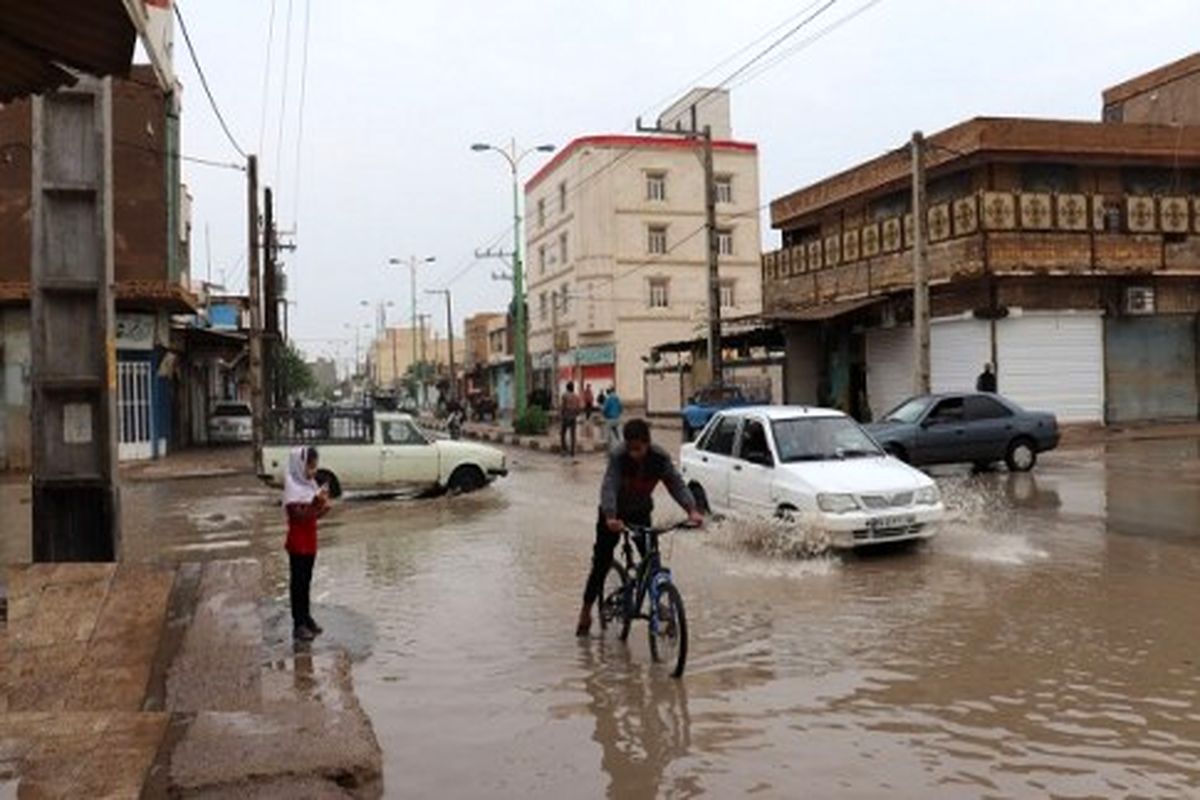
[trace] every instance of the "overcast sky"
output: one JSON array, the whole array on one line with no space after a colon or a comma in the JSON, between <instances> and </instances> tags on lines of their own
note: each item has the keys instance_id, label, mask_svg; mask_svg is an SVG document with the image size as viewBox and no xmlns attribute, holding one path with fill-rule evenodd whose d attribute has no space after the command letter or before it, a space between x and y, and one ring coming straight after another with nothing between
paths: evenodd
<instances>
[{"instance_id":1,"label":"overcast sky","mask_svg":"<svg viewBox=\"0 0 1200 800\"><path fill-rule=\"evenodd\" d=\"M426 0L178 0L218 103L243 149L260 154L262 180L276 189L282 228L296 228L298 250L287 257L292 291L292 333L308 353L351 352L353 335L343 326L374 321L360 300L392 300L391 321L408 324L408 275L386 265L389 256L434 255L439 259L422 273L422 288L451 287L458 316L503 308L510 285L490 280L494 263L471 264L473 250L507 231L511 215L508 170L499 155L470 153L473 141L565 144L578 135L629 131L640 113L650 118L695 79L813 2L777 0L747 2L614 0L592 3L575 0ZM1200 1L1183 0L838 0L817 20L776 52L785 52L824 27L866 6L861 14L732 92L734 134L760 144L761 203L899 145L917 128L932 132L978 114L1098 119L1102 88L1194 51L1200 23ZM206 228L209 232L213 278L245 289L245 183L238 172L185 163L184 177L194 197L192 269L196 279L207 274ZM216 124L177 29L176 66L184 86L183 153L226 161L238 158ZM311 12L303 138L296 158L305 8ZM755 47L704 79L704 85L719 82L762 47ZM276 8L268 90L263 99L271 5ZM441 297L419 298L444 331ZM286 100L283 79L288 8L292 16ZM286 115L280 149L280 111L285 101ZM527 177L541 162L531 158L523 171ZM778 235L763 225L768 244Z\"/></svg>"}]
</instances>

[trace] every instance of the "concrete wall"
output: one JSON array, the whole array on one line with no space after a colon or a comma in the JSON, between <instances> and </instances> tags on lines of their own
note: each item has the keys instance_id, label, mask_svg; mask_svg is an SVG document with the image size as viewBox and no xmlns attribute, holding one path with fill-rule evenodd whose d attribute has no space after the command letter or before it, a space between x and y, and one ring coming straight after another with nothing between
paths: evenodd
<instances>
[{"instance_id":1,"label":"concrete wall","mask_svg":"<svg viewBox=\"0 0 1200 800\"><path fill-rule=\"evenodd\" d=\"M114 144L113 152L115 272L117 281L165 281L169 279L167 245L167 188L164 99L148 67L134 67L130 80L114 80L113 103ZM0 107L0 142L4 142L0 165L0 282L28 283L30 274L31 104L24 100Z\"/></svg>"},{"instance_id":2,"label":"concrete wall","mask_svg":"<svg viewBox=\"0 0 1200 800\"><path fill-rule=\"evenodd\" d=\"M643 360L652 346L701 334L705 317L707 274L703 170L695 148L653 139L650 144L595 144L569 147L566 155L539 176L526 193L526 263L529 282L530 352L535 357L552 349L551 297L566 290L569 305L558 321L570 345L615 344L617 389L625 401L636 405L644 401ZM717 148L714 153L715 173L732 177L733 203L718 205L718 224L733 231L734 255L720 257L720 277L734 282L735 307L722 312L729 317L759 313L762 301L757 152L745 146ZM648 170L666 174L666 201L647 201L645 179ZM650 280L668 280L670 307L649 308ZM648 252L648 226L666 225L668 255ZM560 186L566 183L567 208L560 208ZM567 235L567 260L561 258L561 235ZM539 218L539 201L545 209L544 220ZM542 296L546 297L546 314L542 314ZM545 246L545 268L540 254Z\"/></svg>"},{"instance_id":3,"label":"concrete wall","mask_svg":"<svg viewBox=\"0 0 1200 800\"><path fill-rule=\"evenodd\" d=\"M819 400L820 366L820 356L817 324L785 324L784 331L786 354L784 369L784 403L796 405L817 405Z\"/></svg>"}]
</instances>

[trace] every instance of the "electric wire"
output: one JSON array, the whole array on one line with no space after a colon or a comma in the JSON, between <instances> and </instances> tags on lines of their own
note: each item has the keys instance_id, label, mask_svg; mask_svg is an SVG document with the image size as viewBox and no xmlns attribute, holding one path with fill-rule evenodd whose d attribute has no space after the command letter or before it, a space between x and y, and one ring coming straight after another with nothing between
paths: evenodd
<instances>
[{"instance_id":1,"label":"electric wire","mask_svg":"<svg viewBox=\"0 0 1200 800\"><path fill-rule=\"evenodd\" d=\"M233 135L214 97L203 69L199 60L183 16L179 2L172 4L192 62L211 107L227 139L237 153L243 158L247 158L247 154L239 144Z\"/></svg>"},{"instance_id":2,"label":"electric wire","mask_svg":"<svg viewBox=\"0 0 1200 800\"><path fill-rule=\"evenodd\" d=\"M276 7L276 0L271 0L269 16L267 41L265 51L265 65L264 69L262 98L260 106L261 110L259 138L258 143L258 152L262 154L265 141L265 134L267 119L273 42L273 36Z\"/></svg>"},{"instance_id":3,"label":"electric wire","mask_svg":"<svg viewBox=\"0 0 1200 800\"><path fill-rule=\"evenodd\" d=\"M285 26L284 47L284 54L278 130L276 149L276 167L274 175L276 191L280 191L283 185L282 176L282 164L285 129L290 63L291 37L291 28L293 9L293 0L288 0Z\"/></svg>"}]
</instances>

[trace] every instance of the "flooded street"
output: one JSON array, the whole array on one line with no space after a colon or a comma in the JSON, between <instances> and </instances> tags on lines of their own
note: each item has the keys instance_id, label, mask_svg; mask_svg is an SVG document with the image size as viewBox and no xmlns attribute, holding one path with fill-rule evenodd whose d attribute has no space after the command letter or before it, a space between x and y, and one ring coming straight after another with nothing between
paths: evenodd
<instances>
[{"instance_id":1,"label":"flooded street","mask_svg":"<svg viewBox=\"0 0 1200 800\"><path fill-rule=\"evenodd\" d=\"M924 547L861 556L782 557L756 544L772 526L734 521L664 539L664 556L684 594L691 630L691 652L683 681L650 663L644 624L635 625L628 646L571 635L588 562L602 461L509 451L514 473L488 490L466 497L343 503L324 525L314 589L327 646L346 645L356 657L355 683L384 749L387 795L410 797L691 797L1030 797L1197 796L1200 792L1200 645L1196 638L1200 576L1200 441L1126 442L1051 454L1032 475L937 473L954 520ZM268 494L241 477L129 485L124 492L127 559L264 556L270 595L286 598L281 519ZM27 512L18 488L6 483L0 501L9 521ZM5 534L6 557L22 559L26 537ZM663 494L657 511L660 523L680 516Z\"/></svg>"}]
</instances>

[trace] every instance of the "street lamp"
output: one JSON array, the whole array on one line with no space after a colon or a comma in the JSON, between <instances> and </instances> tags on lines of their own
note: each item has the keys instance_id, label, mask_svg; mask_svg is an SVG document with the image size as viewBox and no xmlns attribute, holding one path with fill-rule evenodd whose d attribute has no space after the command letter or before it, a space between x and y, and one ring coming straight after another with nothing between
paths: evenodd
<instances>
[{"instance_id":1,"label":"street lamp","mask_svg":"<svg viewBox=\"0 0 1200 800\"><path fill-rule=\"evenodd\" d=\"M523 415L526 403L526 327L522 262L521 255L521 241L519 195L519 165L524 158L534 152L550 153L555 150L554 144L544 144L523 150L519 150L514 138L506 148L484 143L471 144L471 151L479 152L493 151L503 156L510 166L512 182L513 224L514 245L513 250L513 265L514 333L515 365L514 373L515 393L514 403L516 416Z\"/></svg>"},{"instance_id":2,"label":"street lamp","mask_svg":"<svg viewBox=\"0 0 1200 800\"><path fill-rule=\"evenodd\" d=\"M408 259L394 258L389 258L389 264L397 266L408 265L410 274L411 308L412 358L411 363L415 371L418 360L417 339L417 301L416 268L420 263L432 263L436 261L436 256L428 256L423 258L411 255Z\"/></svg>"}]
</instances>

